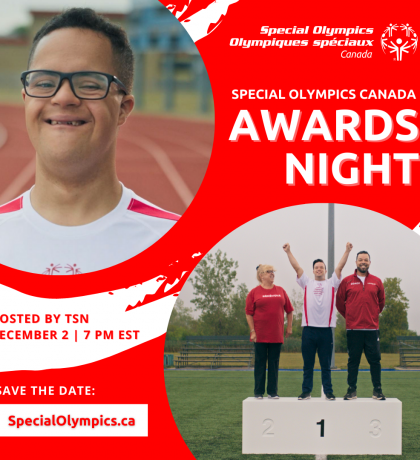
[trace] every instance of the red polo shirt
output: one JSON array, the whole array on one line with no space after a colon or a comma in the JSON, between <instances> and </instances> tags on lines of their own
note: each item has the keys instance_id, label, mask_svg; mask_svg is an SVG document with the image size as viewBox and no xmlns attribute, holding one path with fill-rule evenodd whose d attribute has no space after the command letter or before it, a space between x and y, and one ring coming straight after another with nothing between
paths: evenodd
<instances>
[{"instance_id":1,"label":"red polo shirt","mask_svg":"<svg viewBox=\"0 0 420 460\"><path fill-rule=\"evenodd\" d=\"M272 289L268 289L258 286L250 291L247 297L245 310L247 315L253 316L254 322L254 326L257 338L257 342L272 343L284 343L284 312L288 313L294 310L292 305L284 289L279 286L274 285Z\"/></svg>"}]
</instances>

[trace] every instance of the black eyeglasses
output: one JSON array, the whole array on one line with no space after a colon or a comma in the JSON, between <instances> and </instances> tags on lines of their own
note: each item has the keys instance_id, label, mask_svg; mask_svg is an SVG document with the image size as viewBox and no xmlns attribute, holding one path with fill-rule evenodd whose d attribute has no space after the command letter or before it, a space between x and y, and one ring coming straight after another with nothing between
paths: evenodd
<instances>
[{"instance_id":1,"label":"black eyeglasses","mask_svg":"<svg viewBox=\"0 0 420 460\"><path fill-rule=\"evenodd\" d=\"M129 94L123 83L116 77L106 73L86 71L80 72L65 73L47 70L30 70L21 73L21 79L26 94L31 97L42 98L48 98L54 96L60 88L64 79L67 79L75 96L80 99L98 100L103 99L107 96L111 83L114 82L125 94Z\"/></svg>"}]
</instances>

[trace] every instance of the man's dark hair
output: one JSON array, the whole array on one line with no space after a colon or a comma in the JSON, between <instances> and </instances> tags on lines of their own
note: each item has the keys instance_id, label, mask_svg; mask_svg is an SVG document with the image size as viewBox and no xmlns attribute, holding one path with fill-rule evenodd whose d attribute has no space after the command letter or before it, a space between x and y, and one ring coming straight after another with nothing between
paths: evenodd
<instances>
[{"instance_id":1,"label":"man's dark hair","mask_svg":"<svg viewBox=\"0 0 420 460\"><path fill-rule=\"evenodd\" d=\"M361 251L357 253L356 257L356 261L357 261L359 254L367 254L369 258L369 260L371 260L370 255L367 251Z\"/></svg>"},{"instance_id":2,"label":"man's dark hair","mask_svg":"<svg viewBox=\"0 0 420 460\"><path fill-rule=\"evenodd\" d=\"M322 262L323 263L325 268L326 268L326 266L325 262L321 259L316 259L315 261L314 259L313 266L313 270L315 265L315 264L319 262Z\"/></svg>"},{"instance_id":3,"label":"man's dark hair","mask_svg":"<svg viewBox=\"0 0 420 460\"><path fill-rule=\"evenodd\" d=\"M33 41L29 56L28 65L29 69L37 46L41 39L55 30L66 28L75 28L91 30L108 38L112 46L114 60L117 76L126 87L130 94L132 90L134 70L134 56L125 31L120 27L112 23L107 19L100 15L90 8L72 8L54 17L45 24L36 34ZM89 69L80 69L84 71Z\"/></svg>"}]
</instances>

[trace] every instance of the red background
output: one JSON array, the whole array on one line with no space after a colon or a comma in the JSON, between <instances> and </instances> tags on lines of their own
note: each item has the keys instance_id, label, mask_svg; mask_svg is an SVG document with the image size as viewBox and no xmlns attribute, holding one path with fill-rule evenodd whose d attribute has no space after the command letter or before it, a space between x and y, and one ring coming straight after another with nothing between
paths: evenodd
<instances>
[{"instance_id":1,"label":"red background","mask_svg":"<svg viewBox=\"0 0 420 460\"><path fill-rule=\"evenodd\" d=\"M382 186L380 174L374 174L374 186L359 185L350 188L337 183L329 172L329 186L316 185L308 186L297 173L295 186L286 185L285 155L290 152L303 161L305 153L328 153L329 161L342 152L352 152L359 155L359 176L363 182L363 153L372 153L374 162L381 162L381 153L419 153L419 141L407 144L395 141L395 134L386 142L326 142L318 135L308 144L300 140L312 110L321 109L335 138L335 110L350 109L359 113L363 121L358 131L362 137L364 131L363 116L366 109L381 109L393 116L401 109L418 109L417 100L255 100L231 100L232 89L281 89L284 95L291 89L356 89L356 94L362 89L412 89L420 95L418 74L420 50L398 62L381 51L380 36L389 23L408 23L420 33L418 0L401 3L355 1L345 4L334 1L314 2L290 2L241 0L231 6L221 24L208 36L197 43L210 77L214 97L216 126L212 157L204 180L193 202L175 227L155 245L127 262L99 272L71 277L51 277L28 274L0 266L0 275L3 284L30 295L53 298L78 296L129 287L160 275L167 276L169 284L184 271L191 271L201 257L191 258L194 253L205 254L222 238L239 226L258 216L280 208L306 203L333 202L363 207L382 213L414 229L420 219L414 204L420 188L420 163L412 162L412 186L402 186L402 162L392 162L391 186ZM189 458L188 451L175 426L165 394L162 361L164 336L133 349L93 364L70 369L5 373L1 374L1 385L36 384L95 384L95 397L70 397L68 403L149 403L149 438L31 438L21 439L18 447L17 440L2 438L2 450L10 449L16 458L75 458L112 458L130 456L145 458ZM267 39L259 33L262 26L295 27L323 25L330 27L374 27L374 35L351 37L358 39L375 39L372 59L341 59L340 54L344 48L278 47L245 49L229 46L230 38ZM276 143L267 141L259 112L268 109L274 121L277 112L284 112L290 120L292 110L303 110L300 128L295 142L285 142L282 133ZM248 136L241 136L238 142L228 142L229 136L239 111L245 109L251 112L262 142L252 142ZM13 397L13 403L54 403L59 401L51 397ZM324 36L296 36L277 36L277 39L320 39ZM163 287L157 295L146 297L145 303L163 295ZM180 284L166 294L179 291ZM60 397L60 403L66 403L68 398Z\"/></svg>"}]
</instances>

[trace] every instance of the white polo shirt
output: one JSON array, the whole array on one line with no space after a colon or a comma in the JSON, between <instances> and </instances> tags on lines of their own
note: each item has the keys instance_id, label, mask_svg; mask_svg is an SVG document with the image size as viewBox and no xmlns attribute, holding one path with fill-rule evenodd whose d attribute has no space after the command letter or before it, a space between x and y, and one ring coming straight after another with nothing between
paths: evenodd
<instances>
[{"instance_id":1,"label":"white polo shirt","mask_svg":"<svg viewBox=\"0 0 420 460\"><path fill-rule=\"evenodd\" d=\"M335 295L341 281L336 275L335 270L332 277L328 280L320 281L310 279L304 272L301 277L297 278L297 282L304 291L304 303L302 317L302 326L323 327L336 327L336 321Z\"/></svg>"},{"instance_id":2,"label":"white polo shirt","mask_svg":"<svg viewBox=\"0 0 420 460\"><path fill-rule=\"evenodd\" d=\"M0 207L0 263L13 268L28 272L49 275L70 275L92 272L113 266L131 258L143 251L160 239L179 219L178 215L163 210L136 195L133 191L123 187L122 197L117 207L101 218L88 224L79 226L59 226L45 219L36 212L31 204L29 191L12 201Z\"/></svg>"}]
</instances>

